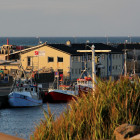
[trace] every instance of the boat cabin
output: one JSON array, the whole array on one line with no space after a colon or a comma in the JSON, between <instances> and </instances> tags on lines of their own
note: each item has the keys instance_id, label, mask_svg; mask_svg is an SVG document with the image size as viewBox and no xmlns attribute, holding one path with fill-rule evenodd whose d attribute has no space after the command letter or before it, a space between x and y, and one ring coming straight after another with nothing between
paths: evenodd
<instances>
[{"instance_id":1,"label":"boat cabin","mask_svg":"<svg viewBox=\"0 0 140 140\"><path fill-rule=\"evenodd\" d=\"M92 78L90 77L83 77L85 78L81 78L77 79L77 85L82 85L85 86L83 85L89 86L87 85L92 85Z\"/></svg>"}]
</instances>

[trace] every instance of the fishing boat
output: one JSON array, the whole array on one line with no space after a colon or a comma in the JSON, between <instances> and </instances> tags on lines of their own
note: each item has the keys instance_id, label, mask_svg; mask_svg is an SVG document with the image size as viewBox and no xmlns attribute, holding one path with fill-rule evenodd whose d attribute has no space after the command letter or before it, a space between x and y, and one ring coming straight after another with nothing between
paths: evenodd
<instances>
[{"instance_id":1,"label":"fishing boat","mask_svg":"<svg viewBox=\"0 0 140 140\"><path fill-rule=\"evenodd\" d=\"M74 99L76 99L76 95L74 90L69 90L71 89L67 88L71 86L61 85L60 84L59 89L49 89L48 92L48 98L50 102L68 102Z\"/></svg>"},{"instance_id":2,"label":"fishing boat","mask_svg":"<svg viewBox=\"0 0 140 140\"><path fill-rule=\"evenodd\" d=\"M43 104L41 103L43 103L39 93L40 93L41 89L41 85L38 85L32 81L32 79L27 80L29 79L27 77L22 79L20 79L22 78L17 76L15 79L15 80L10 93L8 96L9 105L13 107L26 107L39 106ZM24 73L25 75L25 72Z\"/></svg>"},{"instance_id":3,"label":"fishing boat","mask_svg":"<svg viewBox=\"0 0 140 140\"><path fill-rule=\"evenodd\" d=\"M9 102L10 106L15 107L24 107L37 106L42 105L42 99L40 98L38 92L39 94L39 87L37 85L22 83L18 83L18 81L9 95L8 94Z\"/></svg>"},{"instance_id":4,"label":"fishing boat","mask_svg":"<svg viewBox=\"0 0 140 140\"><path fill-rule=\"evenodd\" d=\"M79 96L84 93L93 92L93 91L95 88L95 57L94 44L91 48L92 56L92 77L82 77L83 75L83 73L85 73L87 69L86 70L86 66L85 69L81 75L79 79L77 79L77 83L72 90L68 89L67 90L65 89L66 90L62 89L64 90L58 88L58 87L57 85L57 89L49 89L48 92L48 97L51 101L58 102L63 102L61 101L66 102L73 100L71 99L76 99L76 96ZM59 78L57 75L56 78L57 76L57 82Z\"/></svg>"},{"instance_id":5,"label":"fishing boat","mask_svg":"<svg viewBox=\"0 0 140 140\"><path fill-rule=\"evenodd\" d=\"M76 92L67 90L54 89L50 89L48 93L49 94L49 98L51 102L68 102L74 99L76 99L76 97L74 93Z\"/></svg>"},{"instance_id":6,"label":"fishing boat","mask_svg":"<svg viewBox=\"0 0 140 140\"><path fill-rule=\"evenodd\" d=\"M77 90L78 94L79 95L84 94L82 93L87 94L88 94L88 93L93 91L93 87L92 78L90 77L83 77L85 78L81 78L77 79L77 84L75 86L75 90Z\"/></svg>"},{"instance_id":7,"label":"fishing boat","mask_svg":"<svg viewBox=\"0 0 140 140\"><path fill-rule=\"evenodd\" d=\"M85 60L85 68L81 74L80 78L77 79L77 84L75 86L75 92L78 92L78 94L80 97L83 93L86 94L90 92L93 92L95 89L96 78L95 77L96 73L95 66L95 49L94 51L95 46L93 44L90 48L92 49L89 51L88 49L88 52L93 52L92 53L92 77L88 72L86 67L86 63L87 63ZM78 50L78 52L86 52L86 50Z\"/></svg>"},{"instance_id":8,"label":"fishing boat","mask_svg":"<svg viewBox=\"0 0 140 140\"><path fill-rule=\"evenodd\" d=\"M47 97L49 102L68 102L74 99L76 99L76 95L74 89L73 91L73 86L66 85L62 84L63 82L63 74L60 74L61 79L59 80L59 72L55 72L55 79L52 87L48 89L48 92ZM55 89L54 86L56 82L57 86ZM62 82L59 86L59 84L60 80Z\"/></svg>"}]
</instances>

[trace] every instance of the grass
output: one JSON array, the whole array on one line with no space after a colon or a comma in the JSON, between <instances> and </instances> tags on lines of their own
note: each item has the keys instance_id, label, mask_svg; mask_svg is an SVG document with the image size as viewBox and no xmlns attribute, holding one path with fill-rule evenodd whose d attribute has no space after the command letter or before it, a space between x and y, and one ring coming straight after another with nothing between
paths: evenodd
<instances>
[{"instance_id":1,"label":"grass","mask_svg":"<svg viewBox=\"0 0 140 140\"><path fill-rule=\"evenodd\" d=\"M109 139L114 139L113 133L116 127L123 123L127 123L131 124L140 125L140 80L137 78L132 84L128 77L124 78L125 77L119 77L121 78L117 81L112 82L111 80L107 81L102 81L98 78L97 81L96 89L94 93L90 93L81 97L76 101L72 101L67 108L59 117L55 119L49 107L47 113L44 109L45 120L41 120L40 124L36 128L34 132L31 136L31 140L78 140Z\"/></svg>"}]
</instances>

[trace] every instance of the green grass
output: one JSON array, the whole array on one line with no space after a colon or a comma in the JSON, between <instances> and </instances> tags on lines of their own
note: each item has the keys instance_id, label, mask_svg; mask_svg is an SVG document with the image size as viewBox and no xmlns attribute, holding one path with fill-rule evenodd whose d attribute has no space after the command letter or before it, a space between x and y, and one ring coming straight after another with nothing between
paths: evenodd
<instances>
[{"instance_id":1,"label":"green grass","mask_svg":"<svg viewBox=\"0 0 140 140\"><path fill-rule=\"evenodd\" d=\"M107 81L102 81L98 78L97 81L96 89L94 93L90 93L81 97L76 101L71 102L66 110L59 117L55 119L50 110L48 105L48 112L44 111L45 120L41 120L40 124L36 128L34 132L31 136L31 140L76 140L109 139L114 139L113 133L116 127L124 123L134 124L136 125L140 125L140 80L138 79L132 84L128 78L119 77L121 78L117 81L113 82L111 80Z\"/></svg>"}]
</instances>

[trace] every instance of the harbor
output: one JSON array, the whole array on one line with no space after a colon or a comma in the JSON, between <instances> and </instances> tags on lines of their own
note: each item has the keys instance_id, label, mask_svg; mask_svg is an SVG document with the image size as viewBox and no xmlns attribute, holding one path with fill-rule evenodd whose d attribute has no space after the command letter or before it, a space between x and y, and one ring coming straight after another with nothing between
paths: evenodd
<instances>
[{"instance_id":1,"label":"harbor","mask_svg":"<svg viewBox=\"0 0 140 140\"><path fill-rule=\"evenodd\" d=\"M84 1L76 0L78 1L47 1L43 0L37 1L17 1L19 0L9 1L1 1L0 15L1 19L0 46L0 140L133 140L140 139L140 33L138 29L140 21L138 17L140 1L124 0L113 1L109 0L105 1L94 1L90 0Z\"/></svg>"},{"instance_id":2,"label":"harbor","mask_svg":"<svg viewBox=\"0 0 140 140\"><path fill-rule=\"evenodd\" d=\"M45 109L47 111L48 106L46 105L48 104L52 112L54 112L55 116L59 116L62 111L64 111L67 106L67 103L43 103L43 105L42 106L26 108L10 108L8 104L6 104L8 100L7 99L10 89L10 87L0 87L0 99L1 103L0 116L0 132L3 133L18 137L28 140L30 135L31 135L34 130L35 126L38 125L41 119L44 119L44 114L43 109Z\"/></svg>"},{"instance_id":3,"label":"harbor","mask_svg":"<svg viewBox=\"0 0 140 140\"><path fill-rule=\"evenodd\" d=\"M69 41L66 42L66 44L46 44L46 43L31 47L26 48L21 50L17 50L14 52L9 50L11 46L10 47L8 38L6 48L10 53L7 54L4 45L1 51L5 57L5 61L1 61L1 75L0 98L0 119L1 123L0 128L0 132L10 135L25 139L29 139L32 134L31 140L35 134L36 136L37 127L35 127L44 121L48 121L46 117L47 114L44 115L44 110L50 114L49 109L58 122L57 116L62 117L61 113L66 110L68 103L73 100L84 103L84 98L91 96L89 99L95 100L93 94L97 95L96 94L96 76L102 78L107 78L108 80L111 75L115 79L121 74L120 69L123 70L123 66L122 61L126 65L126 56L124 61L122 56L124 55L123 52L118 49L108 45L100 43L93 44L88 42L84 44L73 44ZM113 66L115 62L119 70L113 71ZM47 60L45 64L43 59L47 56ZM13 81L8 77L13 76ZM126 47L126 44L123 44L122 48ZM75 102L70 102L75 106ZM125 72L128 72L126 67L125 68ZM16 68L14 72L12 68ZM51 52L54 56L52 58ZM106 65L107 66L106 71L105 69ZM107 73L104 73L105 70Z\"/></svg>"}]
</instances>

